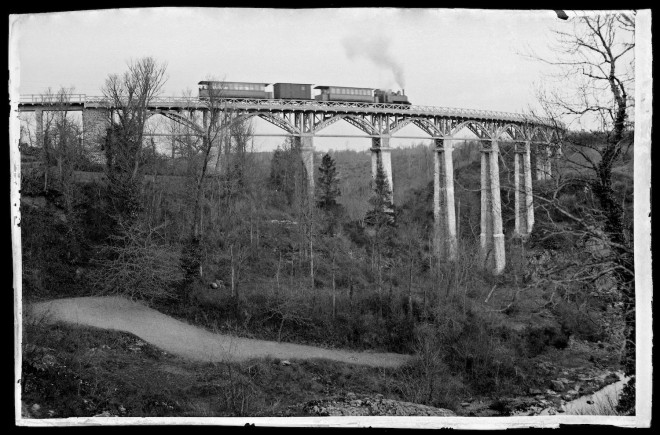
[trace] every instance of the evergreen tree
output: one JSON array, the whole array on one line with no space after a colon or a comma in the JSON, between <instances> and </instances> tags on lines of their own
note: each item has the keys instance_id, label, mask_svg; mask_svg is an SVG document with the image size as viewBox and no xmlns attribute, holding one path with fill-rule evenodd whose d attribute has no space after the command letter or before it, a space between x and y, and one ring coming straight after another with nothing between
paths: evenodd
<instances>
[{"instance_id":1,"label":"evergreen tree","mask_svg":"<svg viewBox=\"0 0 660 435\"><path fill-rule=\"evenodd\" d=\"M324 212L322 218L325 222L322 224L324 228L323 233L327 235L333 236L336 232L338 224L344 211L343 207L337 202L337 197L341 195L339 184L339 178L335 162L329 154L325 154L322 159L321 165L319 169L320 176L316 185L316 206Z\"/></svg>"},{"instance_id":2,"label":"evergreen tree","mask_svg":"<svg viewBox=\"0 0 660 435\"><path fill-rule=\"evenodd\" d=\"M289 139L282 148L278 146L272 157L269 183L269 187L273 190L283 193L286 197L288 205L292 206L295 202L297 189L301 188L300 184L304 181L304 169L300 154L300 150L293 140Z\"/></svg>"},{"instance_id":3,"label":"evergreen tree","mask_svg":"<svg viewBox=\"0 0 660 435\"><path fill-rule=\"evenodd\" d=\"M108 188L109 200L113 207L116 218L125 224L129 224L136 221L143 210L143 206L140 200L140 180L133 175L132 156L139 149L139 145L126 136L121 128L116 124L112 124L107 129L103 148L106 156L106 172L109 182Z\"/></svg>"},{"instance_id":4,"label":"evergreen tree","mask_svg":"<svg viewBox=\"0 0 660 435\"><path fill-rule=\"evenodd\" d=\"M318 179L318 183L316 187L317 193L317 207L327 211L332 211L338 207L337 198L341 193L339 187L339 180L335 162L327 152L323 157L319 169L320 174Z\"/></svg>"},{"instance_id":5,"label":"evergreen tree","mask_svg":"<svg viewBox=\"0 0 660 435\"><path fill-rule=\"evenodd\" d=\"M369 225L380 229L384 226L394 226L394 211L392 201L392 192L380 158L377 163L377 170L374 182L374 193L368 202L374 207L366 213L365 222Z\"/></svg>"}]
</instances>

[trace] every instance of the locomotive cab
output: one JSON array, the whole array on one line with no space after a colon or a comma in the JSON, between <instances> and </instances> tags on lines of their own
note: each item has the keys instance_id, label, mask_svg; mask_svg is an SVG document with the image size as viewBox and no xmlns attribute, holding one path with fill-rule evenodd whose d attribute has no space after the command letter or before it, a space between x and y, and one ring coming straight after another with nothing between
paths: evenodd
<instances>
[{"instance_id":1,"label":"locomotive cab","mask_svg":"<svg viewBox=\"0 0 660 435\"><path fill-rule=\"evenodd\" d=\"M395 92L391 90L386 90L376 89L374 92L374 99L376 103L401 104L411 105L408 99L403 89Z\"/></svg>"}]
</instances>

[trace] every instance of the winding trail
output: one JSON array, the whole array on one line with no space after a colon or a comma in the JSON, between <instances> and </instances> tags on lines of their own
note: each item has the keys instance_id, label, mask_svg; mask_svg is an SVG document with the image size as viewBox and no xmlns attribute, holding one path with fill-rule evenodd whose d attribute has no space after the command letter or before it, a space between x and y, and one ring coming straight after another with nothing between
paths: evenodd
<instances>
[{"instance_id":1,"label":"winding trail","mask_svg":"<svg viewBox=\"0 0 660 435\"><path fill-rule=\"evenodd\" d=\"M411 360L409 355L385 353L355 352L288 343L282 343L217 334L172 318L141 303L118 297L83 297L51 300L30 305L26 311L26 317L34 319L42 318L47 322L62 322L132 333L145 341L170 353L194 360L207 362L240 361L256 358L271 357L281 359L325 359L348 363L378 367L397 367Z\"/></svg>"}]
</instances>

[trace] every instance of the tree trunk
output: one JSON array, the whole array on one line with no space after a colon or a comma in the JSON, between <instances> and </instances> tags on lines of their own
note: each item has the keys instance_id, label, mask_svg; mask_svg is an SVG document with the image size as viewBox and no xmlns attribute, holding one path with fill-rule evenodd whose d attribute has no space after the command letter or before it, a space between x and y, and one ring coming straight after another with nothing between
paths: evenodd
<instances>
[{"instance_id":1,"label":"tree trunk","mask_svg":"<svg viewBox=\"0 0 660 435\"><path fill-rule=\"evenodd\" d=\"M382 299L382 272L381 263L380 250L377 254L377 262L378 276L377 280L378 296L379 310L380 316L382 319L383 314Z\"/></svg>"},{"instance_id":2,"label":"tree trunk","mask_svg":"<svg viewBox=\"0 0 660 435\"><path fill-rule=\"evenodd\" d=\"M234 260L233 249L233 245L234 244L230 245L230 251L231 271L231 296L234 297L236 296L235 291L235 269Z\"/></svg>"},{"instance_id":3,"label":"tree trunk","mask_svg":"<svg viewBox=\"0 0 660 435\"><path fill-rule=\"evenodd\" d=\"M282 255L280 250L279 255L279 257L277 270L276 275L276 281L277 285L276 290L276 296L279 297L280 289L280 274L282 259Z\"/></svg>"},{"instance_id":4,"label":"tree trunk","mask_svg":"<svg viewBox=\"0 0 660 435\"><path fill-rule=\"evenodd\" d=\"M408 314L410 319L412 319L413 312L412 301L412 294L413 272L413 256L411 252L410 255L409 272L408 295Z\"/></svg>"},{"instance_id":5,"label":"tree trunk","mask_svg":"<svg viewBox=\"0 0 660 435\"><path fill-rule=\"evenodd\" d=\"M335 319L336 317L336 293L335 272L335 256L333 251L332 264L332 318Z\"/></svg>"}]
</instances>

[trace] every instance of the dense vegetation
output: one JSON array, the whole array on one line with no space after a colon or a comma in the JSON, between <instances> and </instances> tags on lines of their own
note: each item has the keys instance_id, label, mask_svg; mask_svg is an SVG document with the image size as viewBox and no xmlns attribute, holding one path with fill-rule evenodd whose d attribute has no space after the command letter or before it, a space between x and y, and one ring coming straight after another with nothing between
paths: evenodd
<instances>
[{"instance_id":1,"label":"dense vegetation","mask_svg":"<svg viewBox=\"0 0 660 435\"><path fill-rule=\"evenodd\" d=\"M169 126L180 134L168 157L159 153L154 142L146 144L143 136L148 115L144 105L163 85L165 67L148 58L134 61L124 75L110 75L103 90L121 115L119 123L111 117L92 150L83 146L80 127L62 111L47 120L43 147L20 146L23 165L21 192L24 301L73 296L117 294L144 300L162 312L213 331L265 339L352 349L414 353L416 362L387 377L392 383L380 389L391 396L456 409L456 397L516 395L545 382L534 361L547 356L561 361L576 343L594 343L595 349L607 349L610 367L619 365L635 380L635 295L633 241L633 130L630 116L632 79L629 75L635 22L626 14L576 18L574 33L560 33L559 60L565 55L578 61L548 61L563 69L565 84L578 86L567 96L558 91L539 96L547 115L579 117L586 113L598 114L598 131L567 132L553 156L552 178L533 181L535 222L532 233L524 239L514 237L513 144L500 143L500 181L507 264L503 274L494 277L479 261L480 213L480 143L467 141L454 147L454 165L458 258L454 263L433 255L433 149L423 145L393 151L393 187L379 162L372 179L370 153L343 150L315 156L315 191L310 193L299 141L291 137L272 153L255 153L250 149L251 123L221 111L215 98L206 101L208 118L189 120L204 127L191 136L188 125ZM32 394L44 389L54 374L34 352L52 332L38 325L26 328L23 391ZM634 382L629 382L618 412L634 413ZM153 413L145 403L132 405L138 416ZM241 385L261 389L270 375ZM532 168L545 150L533 145ZM237 412L215 404L214 415ZM83 363L77 355L63 351L62 358ZM62 346L70 346L71 331L63 333ZM577 364L599 363L582 355ZM102 147L106 162L94 159ZM237 367L242 377L252 369ZM270 408L263 404L253 415ZM75 401L84 395L79 386Z\"/></svg>"},{"instance_id":2,"label":"dense vegetation","mask_svg":"<svg viewBox=\"0 0 660 435\"><path fill-rule=\"evenodd\" d=\"M432 185L414 165L423 165L430 150L424 145L393 152L394 171L395 225L376 231L367 218L351 219L346 209L361 193L344 186L370 182L370 155L347 151L328 154L340 179L335 207L321 208L307 202L302 174L297 174L296 150L287 144L273 154L246 155L249 166L241 193L223 193L216 177L209 177L203 203L202 277L186 282L180 263L190 209L185 175L170 175L180 162L153 160L142 187L143 218L130 228L121 228L112 217L107 184L99 175L91 182L78 172L72 213L65 213L61 192L53 188L43 193L40 172L23 174L23 292L26 302L51 298L115 293L147 300L160 311L215 331L250 337L356 349L419 353L450 372L457 390L452 393L438 389L419 401L455 408L448 396L480 394L496 395L521 393L534 384L529 359L552 348L566 348L570 336L585 340L617 342L618 315L606 300L574 287L572 293L548 281L542 284L537 273L552 260L566 254L571 242L560 237L544 238L535 233L527 244L508 242L508 268L501 278L480 271L476 249L479 226L479 168L475 158L478 143L466 143L455 152L461 260L455 264L438 262L430 255ZM513 213L506 205L509 192L503 187L504 219L510 234ZM365 163L344 169L339 162L346 160ZM632 185L626 185L622 174L622 195L631 195ZM539 212L536 225L542 230L546 218ZM121 265L140 264L134 270Z\"/></svg>"}]
</instances>

